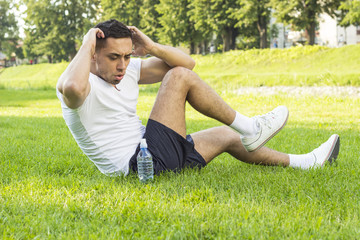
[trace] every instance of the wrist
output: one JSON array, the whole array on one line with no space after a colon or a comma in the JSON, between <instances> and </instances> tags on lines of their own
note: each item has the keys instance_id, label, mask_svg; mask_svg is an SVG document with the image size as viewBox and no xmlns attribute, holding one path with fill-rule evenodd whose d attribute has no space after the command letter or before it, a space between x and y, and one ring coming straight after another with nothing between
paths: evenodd
<instances>
[{"instance_id":1,"label":"wrist","mask_svg":"<svg viewBox=\"0 0 360 240\"><path fill-rule=\"evenodd\" d=\"M149 52L148 53L153 56L157 57L161 57L162 47L162 45L157 43L153 42L152 46L149 48Z\"/></svg>"},{"instance_id":2,"label":"wrist","mask_svg":"<svg viewBox=\"0 0 360 240\"><path fill-rule=\"evenodd\" d=\"M80 51L88 53L91 55L93 55L95 52L95 46L93 46L93 44L88 43L84 42L81 46L79 50Z\"/></svg>"}]
</instances>

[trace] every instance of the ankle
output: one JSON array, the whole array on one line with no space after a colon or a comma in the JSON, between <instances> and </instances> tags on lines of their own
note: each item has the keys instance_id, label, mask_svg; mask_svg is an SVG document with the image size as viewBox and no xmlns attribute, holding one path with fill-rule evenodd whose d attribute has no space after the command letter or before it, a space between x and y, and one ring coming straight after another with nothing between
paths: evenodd
<instances>
[{"instance_id":1,"label":"ankle","mask_svg":"<svg viewBox=\"0 0 360 240\"><path fill-rule=\"evenodd\" d=\"M238 132L242 135L248 136L255 135L257 134L259 130L256 121L252 118L250 118L240 114L241 113L236 112L236 115L233 123L229 126Z\"/></svg>"},{"instance_id":2,"label":"ankle","mask_svg":"<svg viewBox=\"0 0 360 240\"><path fill-rule=\"evenodd\" d=\"M297 155L293 154L289 154L289 167L305 169L309 169L311 167L315 164L316 159L313 153L308 153L306 154Z\"/></svg>"}]
</instances>

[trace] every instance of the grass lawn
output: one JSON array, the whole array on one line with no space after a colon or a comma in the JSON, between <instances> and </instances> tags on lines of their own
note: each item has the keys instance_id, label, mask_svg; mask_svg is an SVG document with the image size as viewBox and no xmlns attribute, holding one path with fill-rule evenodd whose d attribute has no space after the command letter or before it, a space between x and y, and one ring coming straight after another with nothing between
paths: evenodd
<instances>
[{"instance_id":1,"label":"grass lawn","mask_svg":"<svg viewBox=\"0 0 360 240\"><path fill-rule=\"evenodd\" d=\"M288 49L256 49L244 51L233 51L203 56L199 55L193 56L197 63L194 71L198 73L202 78L207 80L215 89L228 90L242 86L268 86L285 85L308 86L325 86L323 85L342 86L349 85L356 86L360 86L360 44L346 46L339 48L331 48L316 46L296 47ZM25 65L0 70L0 89L16 88L17 89L50 89L54 87L58 78L66 67L68 63L49 64Z\"/></svg>"},{"instance_id":2,"label":"grass lawn","mask_svg":"<svg viewBox=\"0 0 360 240\"><path fill-rule=\"evenodd\" d=\"M236 160L227 154L221 155L201 171L187 169L179 174L167 173L155 177L152 183L145 185L140 183L136 175L112 178L101 174L76 145L62 118L60 106L54 88L57 79L68 63L21 66L0 71L0 235L2 239L357 239L360 235L360 181L359 177L360 107L360 98L353 97L305 96L292 96L285 93L274 95L236 95L234 91L242 86L271 86L284 85L307 86L341 85L360 86L360 45L332 49L321 47L308 47L283 50L264 50L234 51L228 53L193 57L197 60L196 72L210 83L231 106L248 116L262 114L279 105L286 105L291 112L287 126L265 146L288 153L306 153L318 146L334 133L340 134L341 146L337 164L320 169L305 171L288 168L249 165ZM155 98L158 85L142 87L138 107L139 115L145 125ZM187 120L188 134L221 124L201 115L187 106Z\"/></svg>"},{"instance_id":3,"label":"grass lawn","mask_svg":"<svg viewBox=\"0 0 360 240\"><path fill-rule=\"evenodd\" d=\"M157 176L153 182L147 185L141 184L136 175L113 178L102 175L76 145L62 118L59 103L53 90L21 90L1 89L0 95L0 236L4 239L289 239L356 239L360 234L360 182L359 178L360 104L360 98L303 97L297 98L284 95L262 96L225 94L224 98L235 108L249 116L266 112L278 105L289 106L290 117L286 128L265 146L290 153L303 153L313 150L335 132L341 136L341 148L337 165L317 170L303 171L289 168L256 166L243 163L226 154L221 155L201 171L187 169L179 174L167 173ZM220 124L204 117L187 107L187 124L189 133ZM139 102L139 115L145 124L155 97L154 91L142 90Z\"/></svg>"}]
</instances>

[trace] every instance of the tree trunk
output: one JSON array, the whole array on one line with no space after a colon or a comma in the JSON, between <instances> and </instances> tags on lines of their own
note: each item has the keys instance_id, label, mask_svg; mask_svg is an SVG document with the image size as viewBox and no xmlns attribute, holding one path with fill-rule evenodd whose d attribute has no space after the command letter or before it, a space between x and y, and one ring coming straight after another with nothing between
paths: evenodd
<instances>
[{"instance_id":1,"label":"tree trunk","mask_svg":"<svg viewBox=\"0 0 360 240\"><path fill-rule=\"evenodd\" d=\"M195 44L191 39L190 44L190 54L195 54Z\"/></svg>"},{"instance_id":2,"label":"tree trunk","mask_svg":"<svg viewBox=\"0 0 360 240\"><path fill-rule=\"evenodd\" d=\"M230 27L226 27L224 30L223 35L222 33L223 45L223 52L226 52L230 50L231 46L232 32Z\"/></svg>"},{"instance_id":3,"label":"tree trunk","mask_svg":"<svg viewBox=\"0 0 360 240\"><path fill-rule=\"evenodd\" d=\"M47 55L48 61L48 63L52 63L53 61L51 60L53 60L51 55Z\"/></svg>"},{"instance_id":4,"label":"tree trunk","mask_svg":"<svg viewBox=\"0 0 360 240\"><path fill-rule=\"evenodd\" d=\"M316 22L311 22L309 27L306 29L307 33L307 40L309 45L314 45L315 43L315 36Z\"/></svg>"},{"instance_id":5,"label":"tree trunk","mask_svg":"<svg viewBox=\"0 0 360 240\"><path fill-rule=\"evenodd\" d=\"M205 40L203 40L203 54L208 54L209 53L208 48L208 42L205 38Z\"/></svg>"},{"instance_id":6,"label":"tree trunk","mask_svg":"<svg viewBox=\"0 0 360 240\"><path fill-rule=\"evenodd\" d=\"M196 54L201 54L202 52L202 44L200 43L198 43L196 47Z\"/></svg>"},{"instance_id":7,"label":"tree trunk","mask_svg":"<svg viewBox=\"0 0 360 240\"><path fill-rule=\"evenodd\" d=\"M231 39L231 44L230 48L231 50L235 50L236 48L236 38L238 34L238 30L235 28L231 28L232 33L231 34L232 38Z\"/></svg>"},{"instance_id":8,"label":"tree trunk","mask_svg":"<svg viewBox=\"0 0 360 240\"><path fill-rule=\"evenodd\" d=\"M306 17L308 20L308 24L306 28L307 36L307 43L310 45L314 45L315 43L315 32L317 20L316 21L317 15L315 11L314 11L312 6L316 6L318 4L316 0L312 0L308 2L307 3L306 1L307 5L305 8L306 14L305 12Z\"/></svg>"},{"instance_id":9,"label":"tree trunk","mask_svg":"<svg viewBox=\"0 0 360 240\"><path fill-rule=\"evenodd\" d=\"M265 16L261 16L263 15L260 13L258 15L257 28L259 33L260 41L260 48L262 49L267 48L267 20Z\"/></svg>"}]
</instances>

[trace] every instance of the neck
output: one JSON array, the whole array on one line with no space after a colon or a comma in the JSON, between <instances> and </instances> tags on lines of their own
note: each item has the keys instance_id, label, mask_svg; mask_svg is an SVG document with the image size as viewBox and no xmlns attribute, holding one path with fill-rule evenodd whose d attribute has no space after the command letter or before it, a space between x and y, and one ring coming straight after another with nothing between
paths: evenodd
<instances>
[{"instance_id":1,"label":"neck","mask_svg":"<svg viewBox=\"0 0 360 240\"><path fill-rule=\"evenodd\" d=\"M98 76L96 69L95 63L93 62L91 62L90 68L90 72L93 74Z\"/></svg>"}]
</instances>

